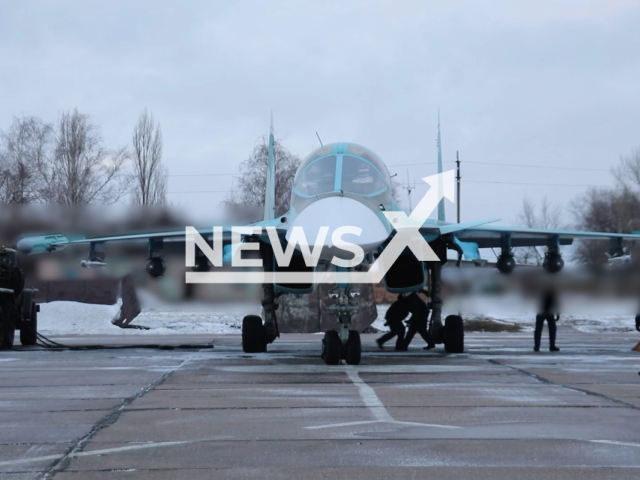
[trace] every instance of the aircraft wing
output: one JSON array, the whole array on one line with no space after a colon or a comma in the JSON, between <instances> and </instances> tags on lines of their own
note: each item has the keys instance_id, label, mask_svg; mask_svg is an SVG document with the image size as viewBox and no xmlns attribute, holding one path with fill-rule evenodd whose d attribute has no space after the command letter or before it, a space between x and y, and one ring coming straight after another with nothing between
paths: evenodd
<instances>
[{"instance_id":1,"label":"aircraft wing","mask_svg":"<svg viewBox=\"0 0 640 480\"><path fill-rule=\"evenodd\" d=\"M113 243L128 243L161 241L166 242L185 242L185 229L181 230L158 232L150 232L122 235L107 236L87 238L69 237L63 234L23 237L17 244L17 249L24 254L33 254L51 252L64 249L68 246ZM277 218L273 220L263 221L248 225L249 227L256 226L264 227L269 226L275 226L280 237L285 236L286 230L276 228L280 222ZM213 227L195 229L204 239L211 240L213 233ZM222 227L223 240L225 244L231 242L231 227ZM263 228L262 234L266 233Z\"/></svg>"},{"instance_id":2,"label":"aircraft wing","mask_svg":"<svg viewBox=\"0 0 640 480\"><path fill-rule=\"evenodd\" d=\"M526 228L503 226L483 225L457 230L455 235L460 241L477 243L479 248L496 248L502 246L505 238L509 238L512 247L533 246L547 246L551 242L560 245L571 245L574 239L607 239L615 241L630 240L640 240L640 235L636 234L597 232L575 230L543 229Z\"/></svg>"},{"instance_id":3,"label":"aircraft wing","mask_svg":"<svg viewBox=\"0 0 640 480\"><path fill-rule=\"evenodd\" d=\"M609 239L609 249L622 250L622 240L640 240L640 232L629 233L616 233L553 229L542 229L502 226L486 225L497 221L497 219L464 223L452 223L446 224L429 222L424 224L420 230L423 236L427 241L431 241L440 235L452 234L454 243L459 247L467 260L480 260L479 248L535 247L540 246L554 247L572 244L574 239L603 240Z\"/></svg>"}]
</instances>

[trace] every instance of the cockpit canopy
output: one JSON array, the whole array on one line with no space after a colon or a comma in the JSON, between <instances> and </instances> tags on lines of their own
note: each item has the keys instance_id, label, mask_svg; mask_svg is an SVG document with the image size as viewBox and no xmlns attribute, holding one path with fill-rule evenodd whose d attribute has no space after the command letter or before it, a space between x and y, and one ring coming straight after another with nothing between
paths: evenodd
<instances>
[{"instance_id":1,"label":"cockpit canopy","mask_svg":"<svg viewBox=\"0 0 640 480\"><path fill-rule=\"evenodd\" d=\"M315 150L307 156L298 169L294 181L294 186L292 194L304 198L312 197L332 192L340 192L369 197L381 195L389 190L390 178L386 165L382 161L375 153L368 149L359 145L350 143L335 143L327 145Z\"/></svg>"}]
</instances>

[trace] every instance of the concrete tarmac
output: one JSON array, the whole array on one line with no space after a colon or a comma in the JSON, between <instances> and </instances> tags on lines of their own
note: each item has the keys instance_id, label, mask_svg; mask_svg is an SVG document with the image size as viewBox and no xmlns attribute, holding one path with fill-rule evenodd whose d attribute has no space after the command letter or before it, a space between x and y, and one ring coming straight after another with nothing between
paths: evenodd
<instances>
[{"instance_id":1,"label":"concrete tarmac","mask_svg":"<svg viewBox=\"0 0 640 480\"><path fill-rule=\"evenodd\" d=\"M568 328L559 330L560 353L532 352L532 333L467 334L465 354L446 355L440 347L426 353L417 338L409 352L378 351L374 335L363 335L363 360L361 366L325 366L319 357L321 335L284 335L264 354L244 355L238 334L206 338L191 336L111 336L54 337L56 341L71 345L176 344L213 342L215 348L158 350L136 348L75 351L51 351L35 347L0 352L0 479L54 478L58 480L140 479L390 479L625 479L640 479L640 353L630 350L640 338L639 334L583 334Z\"/></svg>"}]
</instances>

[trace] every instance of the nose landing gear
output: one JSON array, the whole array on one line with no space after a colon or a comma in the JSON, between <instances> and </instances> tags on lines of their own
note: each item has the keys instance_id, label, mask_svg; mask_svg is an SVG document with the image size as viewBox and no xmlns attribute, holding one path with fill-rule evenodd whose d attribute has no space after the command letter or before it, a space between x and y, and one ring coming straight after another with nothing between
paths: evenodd
<instances>
[{"instance_id":1,"label":"nose landing gear","mask_svg":"<svg viewBox=\"0 0 640 480\"><path fill-rule=\"evenodd\" d=\"M337 330L330 330L326 332L322 342L322 357L326 365L338 365L343 358L348 365L356 365L360 364L362 351L360 333L356 330L348 330L348 339L344 345Z\"/></svg>"},{"instance_id":2,"label":"nose landing gear","mask_svg":"<svg viewBox=\"0 0 640 480\"><path fill-rule=\"evenodd\" d=\"M350 329L352 321L352 316L358 313L358 307L360 292L355 288L344 285L340 285L329 292L329 298L336 300L336 304L328 308L337 314L339 325L338 330L335 329L327 331L322 341L322 357L327 365L338 365L343 358L348 365L356 365L360 364L362 351L360 333L356 330Z\"/></svg>"}]
</instances>

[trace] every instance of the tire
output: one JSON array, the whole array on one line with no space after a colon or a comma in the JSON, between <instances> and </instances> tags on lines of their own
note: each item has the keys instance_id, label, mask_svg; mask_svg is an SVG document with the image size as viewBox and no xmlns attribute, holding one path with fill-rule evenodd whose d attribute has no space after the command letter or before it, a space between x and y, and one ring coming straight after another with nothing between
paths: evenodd
<instances>
[{"instance_id":1,"label":"tire","mask_svg":"<svg viewBox=\"0 0 640 480\"><path fill-rule=\"evenodd\" d=\"M244 353L259 353L266 352L266 336L261 317L256 315L249 315L244 317L242 327L242 345Z\"/></svg>"},{"instance_id":2,"label":"tire","mask_svg":"<svg viewBox=\"0 0 640 480\"><path fill-rule=\"evenodd\" d=\"M26 346L32 346L36 344L37 340L37 313L38 315L36 303L33 301L31 309L31 320L23 320L21 323L20 335L20 339L21 345Z\"/></svg>"},{"instance_id":3,"label":"tire","mask_svg":"<svg viewBox=\"0 0 640 480\"><path fill-rule=\"evenodd\" d=\"M3 323L2 327L3 331L2 348L5 349L12 349L13 347L15 335L15 317L14 312L7 308L5 308L4 311Z\"/></svg>"},{"instance_id":4,"label":"tire","mask_svg":"<svg viewBox=\"0 0 640 480\"><path fill-rule=\"evenodd\" d=\"M325 333L323 341L322 340L323 350L322 357L326 365L338 365L341 359L342 343L339 335L336 330L330 330Z\"/></svg>"},{"instance_id":5,"label":"tire","mask_svg":"<svg viewBox=\"0 0 640 480\"><path fill-rule=\"evenodd\" d=\"M359 365L361 360L361 355L362 351L360 333L356 330L350 330L346 346L345 359L346 363L350 365Z\"/></svg>"},{"instance_id":6,"label":"tire","mask_svg":"<svg viewBox=\"0 0 640 480\"><path fill-rule=\"evenodd\" d=\"M445 321L444 336L444 347L446 352L451 353L463 353L464 349L464 330L463 321L461 317L457 315L451 315L446 317Z\"/></svg>"}]
</instances>

